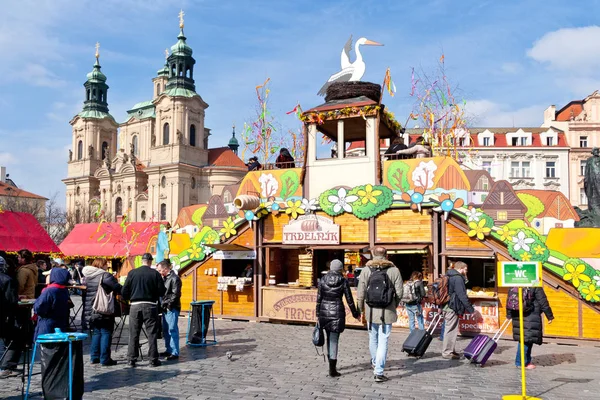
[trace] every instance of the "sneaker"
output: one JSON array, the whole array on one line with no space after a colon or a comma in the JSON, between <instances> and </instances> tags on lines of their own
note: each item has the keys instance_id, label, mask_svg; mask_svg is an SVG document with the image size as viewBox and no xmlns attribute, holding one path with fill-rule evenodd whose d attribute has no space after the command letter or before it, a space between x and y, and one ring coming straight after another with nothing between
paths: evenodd
<instances>
[{"instance_id":1,"label":"sneaker","mask_svg":"<svg viewBox=\"0 0 600 400\"><path fill-rule=\"evenodd\" d=\"M532 370L530 369L534 369L537 367L533 364L530 364L528 365L524 368L529 369Z\"/></svg>"},{"instance_id":2,"label":"sneaker","mask_svg":"<svg viewBox=\"0 0 600 400\"><path fill-rule=\"evenodd\" d=\"M169 355L165 358L167 361L178 360L179 358L179 356L177 355Z\"/></svg>"},{"instance_id":3,"label":"sneaker","mask_svg":"<svg viewBox=\"0 0 600 400\"><path fill-rule=\"evenodd\" d=\"M105 363L102 364L102 366L112 366L117 365L117 362L115 360L111 359L109 359L109 361Z\"/></svg>"},{"instance_id":4,"label":"sneaker","mask_svg":"<svg viewBox=\"0 0 600 400\"><path fill-rule=\"evenodd\" d=\"M161 360L156 359L154 360L152 360L149 365L152 367L157 367L162 365L163 364L159 361Z\"/></svg>"},{"instance_id":5,"label":"sneaker","mask_svg":"<svg viewBox=\"0 0 600 400\"><path fill-rule=\"evenodd\" d=\"M449 355L442 355L442 358L449 360L458 360L459 358L459 356L452 353Z\"/></svg>"},{"instance_id":6,"label":"sneaker","mask_svg":"<svg viewBox=\"0 0 600 400\"><path fill-rule=\"evenodd\" d=\"M132 368L135 368L136 366L136 362L137 361L132 360L128 361L128 366Z\"/></svg>"},{"instance_id":7,"label":"sneaker","mask_svg":"<svg viewBox=\"0 0 600 400\"><path fill-rule=\"evenodd\" d=\"M390 379L383 375L374 375L374 378L375 382L384 382L389 380Z\"/></svg>"},{"instance_id":8,"label":"sneaker","mask_svg":"<svg viewBox=\"0 0 600 400\"><path fill-rule=\"evenodd\" d=\"M373 369L376 367L375 362L374 360L371 360L371 364Z\"/></svg>"},{"instance_id":9,"label":"sneaker","mask_svg":"<svg viewBox=\"0 0 600 400\"><path fill-rule=\"evenodd\" d=\"M18 370L14 369L5 369L0 371L0 379L5 379L11 377L19 376L20 374L20 372Z\"/></svg>"}]
</instances>

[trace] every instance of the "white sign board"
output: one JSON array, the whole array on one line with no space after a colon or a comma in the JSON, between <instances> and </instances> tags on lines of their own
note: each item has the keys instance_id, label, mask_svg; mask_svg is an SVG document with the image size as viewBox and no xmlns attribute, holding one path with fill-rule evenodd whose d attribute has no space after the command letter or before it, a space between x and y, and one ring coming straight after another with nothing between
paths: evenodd
<instances>
[{"instance_id":1,"label":"white sign board","mask_svg":"<svg viewBox=\"0 0 600 400\"><path fill-rule=\"evenodd\" d=\"M241 260L252 260L256 258L256 253L254 250L244 251L230 251L218 250L213 253L213 259L218 260L230 260L234 259Z\"/></svg>"},{"instance_id":2,"label":"white sign board","mask_svg":"<svg viewBox=\"0 0 600 400\"><path fill-rule=\"evenodd\" d=\"M334 224L332 220L320 216L312 215L304 215L295 220L291 220L288 224L283 227L283 244L319 244L328 245L340 243L340 229L339 225Z\"/></svg>"}]
</instances>

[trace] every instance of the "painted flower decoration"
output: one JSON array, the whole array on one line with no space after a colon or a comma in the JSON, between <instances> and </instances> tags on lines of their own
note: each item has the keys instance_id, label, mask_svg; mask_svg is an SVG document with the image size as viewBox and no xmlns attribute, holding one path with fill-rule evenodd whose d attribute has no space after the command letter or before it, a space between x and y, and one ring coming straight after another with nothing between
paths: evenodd
<instances>
[{"instance_id":1,"label":"painted flower decoration","mask_svg":"<svg viewBox=\"0 0 600 400\"><path fill-rule=\"evenodd\" d=\"M515 231L508 229L510 228L506 225L505 225L497 231L498 235L500 235L500 239L503 241L512 241L513 237L516 233Z\"/></svg>"},{"instance_id":2,"label":"painted flower decoration","mask_svg":"<svg viewBox=\"0 0 600 400\"><path fill-rule=\"evenodd\" d=\"M467 218L467 222L479 222L483 213L479 211L475 208L470 206L466 213Z\"/></svg>"},{"instance_id":3,"label":"painted flower decoration","mask_svg":"<svg viewBox=\"0 0 600 400\"><path fill-rule=\"evenodd\" d=\"M301 214L305 214L305 210L301 208L302 201L298 200L294 201L292 200L288 200L286 204L287 204L288 208L285 210L286 214L290 215L292 218L296 219Z\"/></svg>"},{"instance_id":4,"label":"painted flower decoration","mask_svg":"<svg viewBox=\"0 0 600 400\"><path fill-rule=\"evenodd\" d=\"M546 249L542 247L542 246L538 244L533 250L535 254L540 255L542 255Z\"/></svg>"},{"instance_id":5,"label":"painted flower decoration","mask_svg":"<svg viewBox=\"0 0 600 400\"><path fill-rule=\"evenodd\" d=\"M524 261L530 261L531 259L531 254L527 252L526 252L521 255L521 260Z\"/></svg>"},{"instance_id":6,"label":"painted flower decoration","mask_svg":"<svg viewBox=\"0 0 600 400\"><path fill-rule=\"evenodd\" d=\"M530 251L530 247L529 245L536 241L535 240L534 238L527 238L525 232L523 231L519 231L516 236L512 238L512 242L515 243L513 247L514 251L524 250L524 251L528 252Z\"/></svg>"},{"instance_id":7,"label":"painted flower decoration","mask_svg":"<svg viewBox=\"0 0 600 400\"><path fill-rule=\"evenodd\" d=\"M230 238L231 236L236 235L237 232L235 228L235 223L232 218L233 217L229 217L226 221L223 221L223 228L221 228L220 232L224 234L226 238Z\"/></svg>"},{"instance_id":8,"label":"painted flower decoration","mask_svg":"<svg viewBox=\"0 0 600 400\"><path fill-rule=\"evenodd\" d=\"M256 212L256 217L260 219L261 218L267 215L268 215L269 212L265 203L261 203L257 211Z\"/></svg>"},{"instance_id":9,"label":"painted flower decoration","mask_svg":"<svg viewBox=\"0 0 600 400\"><path fill-rule=\"evenodd\" d=\"M418 210L420 213L421 209L421 205L425 199L424 195L425 191L425 187L416 187L414 190L412 195L407 194L409 193L404 192L401 197L403 201L408 202L406 203L411 203L411 209L414 211Z\"/></svg>"},{"instance_id":10,"label":"painted flower decoration","mask_svg":"<svg viewBox=\"0 0 600 400\"><path fill-rule=\"evenodd\" d=\"M352 213L352 204L360 198L355 195L347 195L347 192L345 188L339 188L337 195L331 195L327 197L328 201L334 204L333 209L333 213L339 213L342 209L348 213Z\"/></svg>"},{"instance_id":11,"label":"painted flower decoration","mask_svg":"<svg viewBox=\"0 0 600 400\"><path fill-rule=\"evenodd\" d=\"M565 263L565 270L568 272L564 274L563 279L566 281L571 281L574 287L577 288L580 286L581 281L586 282L590 282L591 278L583 273L586 268L584 264L575 265L571 263Z\"/></svg>"},{"instance_id":12,"label":"painted flower decoration","mask_svg":"<svg viewBox=\"0 0 600 400\"><path fill-rule=\"evenodd\" d=\"M188 251L188 256L192 259L196 259L200 258L200 254L202 253L202 245L197 245L195 242L190 249Z\"/></svg>"},{"instance_id":13,"label":"painted flower decoration","mask_svg":"<svg viewBox=\"0 0 600 400\"><path fill-rule=\"evenodd\" d=\"M439 196L440 205L433 209L438 212L443 211L444 213L444 218L447 220L449 213L455 208L461 207L465 202L459 198L453 201L449 194L445 193Z\"/></svg>"},{"instance_id":14,"label":"painted flower decoration","mask_svg":"<svg viewBox=\"0 0 600 400\"><path fill-rule=\"evenodd\" d=\"M598 276L594 276L593 278L595 281L595 283L593 283L597 286L595 287L600 287L600 275L596 275Z\"/></svg>"},{"instance_id":15,"label":"painted flower decoration","mask_svg":"<svg viewBox=\"0 0 600 400\"><path fill-rule=\"evenodd\" d=\"M485 219L481 219L478 223L473 222L469 222L468 226L469 226L470 230L468 233L469 238L470 237L477 237L478 240L483 240L485 236L490 234L489 233L491 232L491 228L487 227L485 227L486 221Z\"/></svg>"},{"instance_id":16,"label":"painted flower decoration","mask_svg":"<svg viewBox=\"0 0 600 400\"><path fill-rule=\"evenodd\" d=\"M365 190L358 190L357 193L362 204L366 204L370 202L374 204L377 204L377 199L376 197L381 195L383 192L380 190L373 190L373 186L370 184L365 185Z\"/></svg>"},{"instance_id":17,"label":"painted flower decoration","mask_svg":"<svg viewBox=\"0 0 600 400\"><path fill-rule=\"evenodd\" d=\"M587 288L583 288L581 291L584 296L585 294L585 300L588 301L600 302L600 287L596 286L593 282Z\"/></svg>"},{"instance_id":18,"label":"painted flower decoration","mask_svg":"<svg viewBox=\"0 0 600 400\"><path fill-rule=\"evenodd\" d=\"M302 203L300 207L304 210L307 211L315 211L317 208L318 200L316 199L310 199L312 200L306 199L302 199Z\"/></svg>"},{"instance_id":19,"label":"painted flower decoration","mask_svg":"<svg viewBox=\"0 0 600 400\"><path fill-rule=\"evenodd\" d=\"M207 246L203 246L203 252L205 255L206 256L210 255L213 251L213 249L212 248Z\"/></svg>"}]
</instances>

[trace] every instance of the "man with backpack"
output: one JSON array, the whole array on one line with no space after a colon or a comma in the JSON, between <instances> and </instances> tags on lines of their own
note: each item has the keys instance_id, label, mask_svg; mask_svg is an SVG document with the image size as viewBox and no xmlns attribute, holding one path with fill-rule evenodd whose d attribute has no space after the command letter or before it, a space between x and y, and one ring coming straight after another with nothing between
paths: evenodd
<instances>
[{"instance_id":1,"label":"man with backpack","mask_svg":"<svg viewBox=\"0 0 600 400\"><path fill-rule=\"evenodd\" d=\"M379 246L371 251L373 259L368 261L360 276L357 292L358 305L359 311L363 313L369 328L369 346L371 358L371 363L374 369L374 382L383 382L389 379L383 375L387 355L388 339L391 332L392 324L397 321L397 308L400 303L403 292L403 284L400 272L394 264L386 259L386 248Z\"/></svg>"},{"instance_id":2,"label":"man with backpack","mask_svg":"<svg viewBox=\"0 0 600 400\"><path fill-rule=\"evenodd\" d=\"M447 292L449 297L447 302L443 307L445 328L442 351L442 357L446 359L460 359L459 355L455 350L459 324L459 317L466 312L474 314L475 310L467 297L466 286L466 278L468 267L466 263L459 261L454 264L454 268L447 271Z\"/></svg>"}]
</instances>

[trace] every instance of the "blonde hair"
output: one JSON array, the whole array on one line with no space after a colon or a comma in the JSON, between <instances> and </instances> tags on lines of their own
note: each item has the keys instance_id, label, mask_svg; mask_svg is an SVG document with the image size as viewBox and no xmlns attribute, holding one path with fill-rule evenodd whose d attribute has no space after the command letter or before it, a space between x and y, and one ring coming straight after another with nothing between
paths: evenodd
<instances>
[{"instance_id":1,"label":"blonde hair","mask_svg":"<svg viewBox=\"0 0 600 400\"><path fill-rule=\"evenodd\" d=\"M91 266L102 269L106 269L106 268L108 265L108 261L104 258L95 258Z\"/></svg>"}]
</instances>

